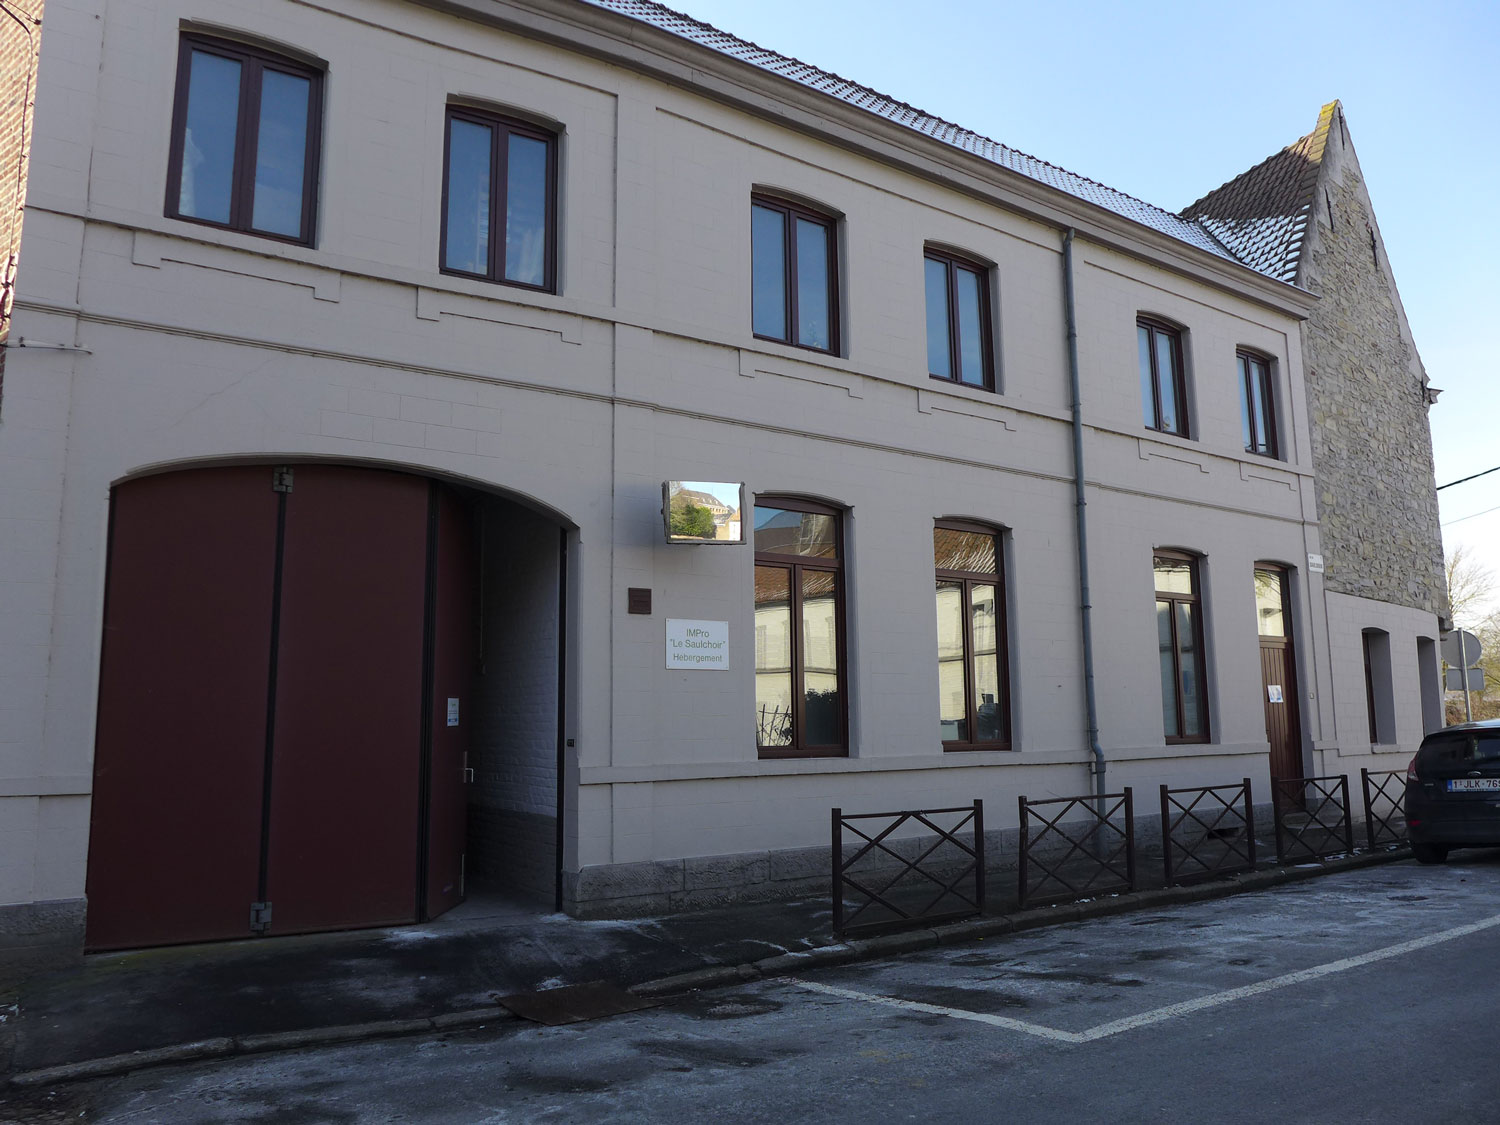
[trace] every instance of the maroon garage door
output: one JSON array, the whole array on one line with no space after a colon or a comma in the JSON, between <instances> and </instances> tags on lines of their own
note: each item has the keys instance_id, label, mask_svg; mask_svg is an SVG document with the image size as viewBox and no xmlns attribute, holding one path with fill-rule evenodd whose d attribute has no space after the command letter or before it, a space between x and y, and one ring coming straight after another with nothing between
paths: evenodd
<instances>
[{"instance_id":1,"label":"maroon garage door","mask_svg":"<svg viewBox=\"0 0 1500 1125\"><path fill-rule=\"evenodd\" d=\"M443 912L461 898L464 729L448 726L448 699L465 701L473 658L472 553L463 505L448 491L425 479L394 473L325 466L297 466L290 475L267 467L202 470L163 475L125 484L114 492L89 861L87 945L99 949L406 922Z\"/></svg>"}]
</instances>

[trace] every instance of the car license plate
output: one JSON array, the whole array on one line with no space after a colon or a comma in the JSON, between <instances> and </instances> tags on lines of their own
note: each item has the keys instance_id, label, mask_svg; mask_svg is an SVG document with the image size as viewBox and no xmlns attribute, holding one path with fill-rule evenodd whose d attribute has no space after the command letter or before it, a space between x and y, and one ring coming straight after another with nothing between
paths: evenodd
<instances>
[{"instance_id":1,"label":"car license plate","mask_svg":"<svg viewBox=\"0 0 1500 1125\"><path fill-rule=\"evenodd\" d=\"M1488 777L1484 778L1462 778L1450 779L1447 783L1447 791L1452 792L1500 791L1500 777Z\"/></svg>"}]
</instances>

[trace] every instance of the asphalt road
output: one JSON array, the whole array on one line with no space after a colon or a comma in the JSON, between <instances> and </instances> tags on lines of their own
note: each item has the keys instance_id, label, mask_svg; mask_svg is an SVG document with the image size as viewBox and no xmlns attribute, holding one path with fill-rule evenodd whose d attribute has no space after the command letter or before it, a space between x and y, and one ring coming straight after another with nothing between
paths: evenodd
<instances>
[{"instance_id":1,"label":"asphalt road","mask_svg":"<svg viewBox=\"0 0 1500 1125\"><path fill-rule=\"evenodd\" d=\"M553 1029L509 1023L480 1031L176 1067L0 1097L0 1120L28 1122L187 1123L248 1122L638 1122L941 1121L1490 1122L1500 1120L1500 1093L1492 1079L1500 998L1500 852L1460 852L1441 869L1403 861L1233 898L1032 931L1010 937L673 999L654 1010Z\"/></svg>"}]
</instances>

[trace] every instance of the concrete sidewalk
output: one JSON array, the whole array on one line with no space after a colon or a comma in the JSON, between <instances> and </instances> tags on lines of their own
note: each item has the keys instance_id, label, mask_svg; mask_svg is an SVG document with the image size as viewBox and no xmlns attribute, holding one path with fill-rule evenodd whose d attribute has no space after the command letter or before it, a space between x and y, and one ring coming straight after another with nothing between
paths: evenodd
<instances>
[{"instance_id":1,"label":"concrete sidewalk","mask_svg":"<svg viewBox=\"0 0 1500 1125\"><path fill-rule=\"evenodd\" d=\"M29 980L10 998L0 998L0 1083L32 1086L127 1071L161 1063L484 1025L516 1018L497 1002L503 996L601 980L646 995L677 992L986 937L1104 914L1214 898L1408 856L1404 847L1289 868L1270 868L1190 887L1157 888L846 942L833 939L829 900L751 905L640 920L585 922L477 898L424 926L218 943L88 956L80 966Z\"/></svg>"}]
</instances>

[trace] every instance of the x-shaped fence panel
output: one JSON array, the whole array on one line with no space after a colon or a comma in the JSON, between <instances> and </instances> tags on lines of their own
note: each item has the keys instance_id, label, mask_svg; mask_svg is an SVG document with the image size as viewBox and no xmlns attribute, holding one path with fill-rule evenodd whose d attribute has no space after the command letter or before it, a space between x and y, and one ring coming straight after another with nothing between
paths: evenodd
<instances>
[{"instance_id":1,"label":"x-shaped fence panel","mask_svg":"<svg viewBox=\"0 0 1500 1125\"><path fill-rule=\"evenodd\" d=\"M1272 784L1278 863L1284 864L1295 859L1318 858L1354 852L1352 825L1349 813L1348 777L1343 775L1312 778L1275 779Z\"/></svg>"},{"instance_id":2,"label":"x-shaped fence panel","mask_svg":"<svg viewBox=\"0 0 1500 1125\"><path fill-rule=\"evenodd\" d=\"M1361 768L1361 779L1364 803L1367 844L1371 850L1382 844L1401 843L1407 839L1404 802L1406 770L1372 771Z\"/></svg>"},{"instance_id":3,"label":"x-shaped fence panel","mask_svg":"<svg viewBox=\"0 0 1500 1125\"><path fill-rule=\"evenodd\" d=\"M1018 898L1020 907L1036 901L1065 901L1090 895L1136 890L1136 876L1132 790L1127 786L1122 793L1031 801L1023 795L1019 799L1020 851L1018 873ZM1114 822L1116 817L1123 819L1123 828Z\"/></svg>"},{"instance_id":4,"label":"x-shaped fence panel","mask_svg":"<svg viewBox=\"0 0 1500 1125\"><path fill-rule=\"evenodd\" d=\"M970 807L845 815L840 808L832 808L832 899L834 932L840 936L880 932L918 923L954 920L983 912L985 900L984 838L982 801L976 799ZM897 836L898 830L915 823L931 831L932 838ZM855 897L853 909L846 910L845 896ZM846 844L855 850L846 854Z\"/></svg>"},{"instance_id":5,"label":"x-shaped fence panel","mask_svg":"<svg viewBox=\"0 0 1500 1125\"><path fill-rule=\"evenodd\" d=\"M1253 870L1255 865L1254 821L1250 778L1244 778L1240 784L1193 788L1172 789L1165 785L1160 786L1164 875L1166 885L1193 883L1223 875Z\"/></svg>"}]
</instances>

